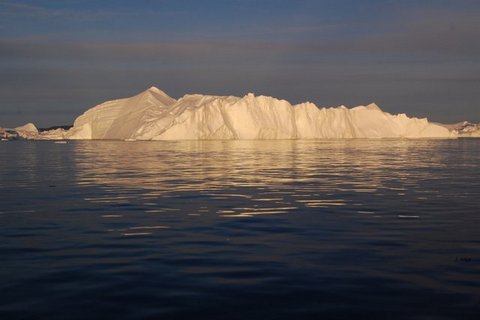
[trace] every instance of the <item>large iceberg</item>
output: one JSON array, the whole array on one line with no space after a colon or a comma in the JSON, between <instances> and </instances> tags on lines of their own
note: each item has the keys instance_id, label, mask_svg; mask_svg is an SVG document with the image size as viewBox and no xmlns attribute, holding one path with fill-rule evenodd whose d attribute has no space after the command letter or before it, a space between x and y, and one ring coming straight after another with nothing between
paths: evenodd
<instances>
[{"instance_id":1,"label":"large iceberg","mask_svg":"<svg viewBox=\"0 0 480 320\"><path fill-rule=\"evenodd\" d=\"M310 102L293 105L287 101L265 96L256 96L250 93L243 97L190 94L176 100L157 88L153 87L133 97L105 102L90 109L76 119L71 130L58 132L64 139L111 139L134 140L157 140L260 139L314 139L337 138L455 138L457 134L443 126L429 122L425 119L410 118L403 114L394 115L384 112L376 105L360 106L349 109L343 106L332 108L320 108Z\"/></svg>"}]
</instances>

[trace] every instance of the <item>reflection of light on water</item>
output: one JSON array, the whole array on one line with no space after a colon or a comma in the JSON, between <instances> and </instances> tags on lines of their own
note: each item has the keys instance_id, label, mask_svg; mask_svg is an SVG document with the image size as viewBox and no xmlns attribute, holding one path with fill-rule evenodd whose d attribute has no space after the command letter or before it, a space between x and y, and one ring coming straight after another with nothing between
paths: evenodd
<instances>
[{"instance_id":1,"label":"reflection of light on water","mask_svg":"<svg viewBox=\"0 0 480 320\"><path fill-rule=\"evenodd\" d=\"M159 213L164 213L167 211L160 209L147 209L149 210L145 210L145 212L150 214Z\"/></svg>"},{"instance_id":2,"label":"reflection of light on water","mask_svg":"<svg viewBox=\"0 0 480 320\"><path fill-rule=\"evenodd\" d=\"M417 215L398 215L396 216L400 219L416 219L421 218Z\"/></svg>"},{"instance_id":3,"label":"reflection of light on water","mask_svg":"<svg viewBox=\"0 0 480 320\"><path fill-rule=\"evenodd\" d=\"M105 204L112 203L123 203L121 204L129 203L132 198L128 196L116 196L106 197L101 196L97 197L93 197L85 198L86 201L89 201L95 203L107 203Z\"/></svg>"},{"instance_id":4,"label":"reflection of light on water","mask_svg":"<svg viewBox=\"0 0 480 320\"><path fill-rule=\"evenodd\" d=\"M231 213L233 214L237 212L233 210L220 210L216 212L222 214L227 214Z\"/></svg>"},{"instance_id":5,"label":"reflection of light on water","mask_svg":"<svg viewBox=\"0 0 480 320\"><path fill-rule=\"evenodd\" d=\"M273 211L248 211L239 213L231 214L224 214L219 216L223 217L234 218L239 218L250 217L262 215L271 215L286 214L289 212L285 210L279 210L275 211L271 210Z\"/></svg>"},{"instance_id":6,"label":"reflection of light on water","mask_svg":"<svg viewBox=\"0 0 480 320\"><path fill-rule=\"evenodd\" d=\"M155 226L142 226L130 227L131 230L146 229L167 229L171 228L168 226L159 225Z\"/></svg>"},{"instance_id":7,"label":"reflection of light on water","mask_svg":"<svg viewBox=\"0 0 480 320\"><path fill-rule=\"evenodd\" d=\"M371 215L376 213L372 211L371 211L358 211L356 212L360 214Z\"/></svg>"},{"instance_id":8,"label":"reflection of light on water","mask_svg":"<svg viewBox=\"0 0 480 320\"><path fill-rule=\"evenodd\" d=\"M37 211L35 210L16 210L14 211L9 212L11 213L34 213Z\"/></svg>"},{"instance_id":9,"label":"reflection of light on water","mask_svg":"<svg viewBox=\"0 0 480 320\"><path fill-rule=\"evenodd\" d=\"M157 213L165 213L178 212L182 210L178 208L155 208L153 209L145 209L144 211L147 213L152 213L150 214Z\"/></svg>"},{"instance_id":10,"label":"reflection of light on water","mask_svg":"<svg viewBox=\"0 0 480 320\"><path fill-rule=\"evenodd\" d=\"M262 215L271 215L286 214L290 212L291 210L298 209L298 207L292 207L294 206L290 207L241 207L233 208L233 210L218 210L217 213L222 217L250 217Z\"/></svg>"},{"instance_id":11,"label":"reflection of light on water","mask_svg":"<svg viewBox=\"0 0 480 320\"><path fill-rule=\"evenodd\" d=\"M139 236L150 235L153 233L149 232L138 232L136 233L123 233L124 236Z\"/></svg>"},{"instance_id":12,"label":"reflection of light on water","mask_svg":"<svg viewBox=\"0 0 480 320\"><path fill-rule=\"evenodd\" d=\"M377 191L377 189L369 189L366 188L362 189L352 189L352 191L360 193L372 193Z\"/></svg>"},{"instance_id":13,"label":"reflection of light on water","mask_svg":"<svg viewBox=\"0 0 480 320\"><path fill-rule=\"evenodd\" d=\"M343 200L316 200L310 199L312 200L296 200L297 202L302 203L306 206L308 207L325 208L332 206L345 206L347 203Z\"/></svg>"},{"instance_id":14,"label":"reflection of light on water","mask_svg":"<svg viewBox=\"0 0 480 320\"><path fill-rule=\"evenodd\" d=\"M84 199L109 210L137 210L147 214L172 217L176 215L208 217L212 215L234 217L286 214L298 209L319 208L342 208L349 212L375 216L367 210L346 210L352 206L367 206L362 195L373 200L390 196L403 197L415 193L418 181L432 178L422 168L442 168L441 153L421 152L431 147L429 141L379 140L339 140L317 141L286 140L282 141L213 141L139 142L135 143L91 141L72 144L76 166L76 183L82 187L97 186L103 191L99 194L89 195ZM432 191L417 198L424 199L443 196Z\"/></svg>"},{"instance_id":15,"label":"reflection of light on water","mask_svg":"<svg viewBox=\"0 0 480 320\"><path fill-rule=\"evenodd\" d=\"M253 197L251 195L239 194L233 194L215 193L204 193L204 195L214 197L230 198L230 197L245 198L249 199Z\"/></svg>"},{"instance_id":16,"label":"reflection of light on water","mask_svg":"<svg viewBox=\"0 0 480 320\"><path fill-rule=\"evenodd\" d=\"M249 207L239 207L233 209L240 210L245 210L258 211L262 211L279 210L291 210L299 208L297 207L275 207L267 208Z\"/></svg>"},{"instance_id":17,"label":"reflection of light on water","mask_svg":"<svg viewBox=\"0 0 480 320\"><path fill-rule=\"evenodd\" d=\"M241 215L251 215L249 216L258 215L263 215L280 214L285 214L289 212L285 210L265 210L263 211L250 211L242 212Z\"/></svg>"},{"instance_id":18,"label":"reflection of light on water","mask_svg":"<svg viewBox=\"0 0 480 320\"><path fill-rule=\"evenodd\" d=\"M126 228L111 228L106 230L109 232L121 233L124 236L140 236L151 235L154 233L150 231L142 231L145 230L155 230L168 229L172 228L170 226L160 225L155 225L153 226L137 226ZM141 230L139 231L136 230Z\"/></svg>"}]
</instances>

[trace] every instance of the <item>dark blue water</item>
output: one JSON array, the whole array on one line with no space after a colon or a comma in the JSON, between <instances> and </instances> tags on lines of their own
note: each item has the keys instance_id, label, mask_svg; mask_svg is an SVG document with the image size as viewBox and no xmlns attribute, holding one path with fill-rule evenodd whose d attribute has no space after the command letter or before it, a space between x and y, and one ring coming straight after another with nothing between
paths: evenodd
<instances>
[{"instance_id":1,"label":"dark blue water","mask_svg":"<svg viewBox=\"0 0 480 320\"><path fill-rule=\"evenodd\" d=\"M51 142L1 142L0 150L0 319L357 319L480 319L480 140L456 140L397 140L142 142L87 141L58 144Z\"/></svg>"}]
</instances>

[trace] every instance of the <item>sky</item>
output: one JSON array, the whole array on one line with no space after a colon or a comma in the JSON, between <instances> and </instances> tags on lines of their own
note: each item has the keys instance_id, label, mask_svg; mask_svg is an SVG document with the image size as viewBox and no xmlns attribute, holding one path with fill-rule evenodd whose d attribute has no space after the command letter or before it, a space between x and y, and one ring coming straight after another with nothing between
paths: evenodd
<instances>
[{"instance_id":1,"label":"sky","mask_svg":"<svg viewBox=\"0 0 480 320\"><path fill-rule=\"evenodd\" d=\"M451 123L462 121L480 122L480 1L474 0L254 0L140 0L133 1L54 0L23 1L0 0L0 126L14 127L31 121L40 127L71 124L77 116L89 108L107 100L131 96L155 85L176 99L190 93L243 96L249 92L285 99L293 103L311 101L321 107L345 105L351 107L376 102L384 111L428 118L432 121Z\"/></svg>"}]
</instances>

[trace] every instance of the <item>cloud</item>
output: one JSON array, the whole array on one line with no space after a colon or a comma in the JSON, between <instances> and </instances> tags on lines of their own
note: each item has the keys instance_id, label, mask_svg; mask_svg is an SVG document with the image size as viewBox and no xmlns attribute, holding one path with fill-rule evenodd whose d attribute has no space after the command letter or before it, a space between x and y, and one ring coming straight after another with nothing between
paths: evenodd
<instances>
[{"instance_id":1,"label":"cloud","mask_svg":"<svg viewBox=\"0 0 480 320\"><path fill-rule=\"evenodd\" d=\"M300 54L304 52L315 52L316 48L306 44L290 44L271 42L232 42L228 41L192 42L163 42L159 43L153 42L127 43L123 42L101 43L45 43L18 41L0 41L0 58L15 60L23 59L32 60L80 60L121 61L148 61L183 62L234 61L239 62L251 59L271 58L289 55Z\"/></svg>"},{"instance_id":2,"label":"cloud","mask_svg":"<svg viewBox=\"0 0 480 320\"><path fill-rule=\"evenodd\" d=\"M368 35L353 42L351 47L355 50L364 51L373 53L376 52L392 54L406 53L419 54L434 54L455 55L477 57L480 53L480 43L478 40L478 34L480 34L480 21L478 18L478 12L457 12L438 10L429 10L409 13L402 15L394 23L394 27L385 32L373 35Z\"/></svg>"},{"instance_id":3,"label":"cloud","mask_svg":"<svg viewBox=\"0 0 480 320\"><path fill-rule=\"evenodd\" d=\"M127 12L116 10L81 10L77 9L77 10L62 8L58 5L51 7L43 6L39 4L22 3L18 1L14 2L10 1L0 1L0 17L4 17L30 19L34 18L43 19L56 19L60 18L65 19L95 20L124 15L129 14Z\"/></svg>"},{"instance_id":4,"label":"cloud","mask_svg":"<svg viewBox=\"0 0 480 320\"><path fill-rule=\"evenodd\" d=\"M339 59L361 55L378 56L394 56L426 57L433 59L440 56L451 57L466 57L477 60L480 55L480 42L477 37L480 32L480 21L476 12L433 10L400 13L387 29L379 24L375 32L362 33L348 38L325 37L328 26L297 25L279 26L280 33L310 33L309 37L296 40L276 38L265 40L254 37L250 39L242 36L234 40L228 37L228 33L219 35L216 40L208 40L188 39L172 41L149 40L123 41L55 41L0 40L0 58L14 60L24 59L37 60L118 61L158 61L168 63L236 63L260 61L302 61L308 63L333 56ZM30 5L21 5L22 10L43 13L42 9L30 8ZM340 26L330 26L332 32ZM266 32L271 29L267 28L259 30Z\"/></svg>"},{"instance_id":5,"label":"cloud","mask_svg":"<svg viewBox=\"0 0 480 320\"><path fill-rule=\"evenodd\" d=\"M47 9L43 7L36 5L29 4L17 2L1 1L0 4L0 8L2 9L1 14L4 15L30 17L41 17L45 18L57 16L62 15L62 10L57 10Z\"/></svg>"}]
</instances>

